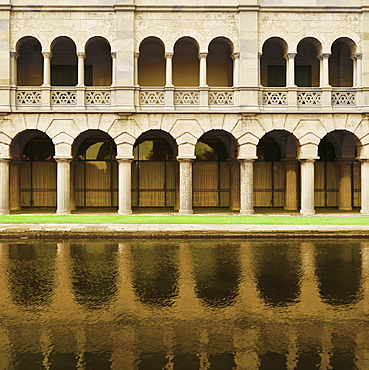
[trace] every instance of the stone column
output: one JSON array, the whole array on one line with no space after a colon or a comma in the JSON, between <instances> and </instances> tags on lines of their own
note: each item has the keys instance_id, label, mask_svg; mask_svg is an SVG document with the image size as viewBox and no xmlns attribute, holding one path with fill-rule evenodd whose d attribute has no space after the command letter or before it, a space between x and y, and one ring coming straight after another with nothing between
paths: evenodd
<instances>
[{"instance_id":1,"label":"stone column","mask_svg":"<svg viewBox=\"0 0 369 370\"><path fill-rule=\"evenodd\" d=\"M119 202L118 215L128 215L132 214L131 197L131 164L134 158L132 157L128 157L126 158L117 158L118 164L119 164L118 171L118 192Z\"/></svg>"},{"instance_id":2,"label":"stone column","mask_svg":"<svg viewBox=\"0 0 369 370\"><path fill-rule=\"evenodd\" d=\"M140 54L139 52L135 52L134 55L134 86L139 86L138 77L138 61Z\"/></svg>"},{"instance_id":3,"label":"stone column","mask_svg":"<svg viewBox=\"0 0 369 370\"><path fill-rule=\"evenodd\" d=\"M177 157L179 164L179 181L180 203L179 214L193 214L192 205L192 161L197 157Z\"/></svg>"},{"instance_id":4,"label":"stone column","mask_svg":"<svg viewBox=\"0 0 369 370\"><path fill-rule=\"evenodd\" d=\"M85 53L83 52L77 52L78 62L78 81L77 86L79 86L84 87L85 85L84 69L84 65Z\"/></svg>"},{"instance_id":5,"label":"stone column","mask_svg":"<svg viewBox=\"0 0 369 370\"><path fill-rule=\"evenodd\" d=\"M305 216L311 216L315 214L314 205L314 167L315 159L300 159L301 169L301 208L300 213Z\"/></svg>"},{"instance_id":6,"label":"stone column","mask_svg":"<svg viewBox=\"0 0 369 370\"><path fill-rule=\"evenodd\" d=\"M254 159L239 159L240 163L240 215L250 215L254 213L253 204L253 165Z\"/></svg>"},{"instance_id":7,"label":"stone column","mask_svg":"<svg viewBox=\"0 0 369 370\"><path fill-rule=\"evenodd\" d=\"M356 81L354 81L355 87L362 87L362 53L357 53L355 54L356 64L356 74L355 72L356 77Z\"/></svg>"},{"instance_id":8,"label":"stone column","mask_svg":"<svg viewBox=\"0 0 369 370\"><path fill-rule=\"evenodd\" d=\"M10 213L9 196L9 165L10 159L6 158L1 158L0 161L0 182L1 186L0 193L0 215L5 215Z\"/></svg>"},{"instance_id":9,"label":"stone column","mask_svg":"<svg viewBox=\"0 0 369 370\"><path fill-rule=\"evenodd\" d=\"M339 164L339 210L352 210L352 183L351 181L352 177L352 173L351 169L352 161L340 161Z\"/></svg>"},{"instance_id":10,"label":"stone column","mask_svg":"<svg viewBox=\"0 0 369 370\"><path fill-rule=\"evenodd\" d=\"M287 53L285 57L287 61L287 66L286 64L287 70L287 74L286 72L287 79L286 84L287 82L287 87L295 87L295 65L294 60L297 54L298 53Z\"/></svg>"},{"instance_id":11,"label":"stone column","mask_svg":"<svg viewBox=\"0 0 369 370\"><path fill-rule=\"evenodd\" d=\"M240 53L238 52L236 52L232 54L233 64L233 85L234 87L238 87L239 85L239 69Z\"/></svg>"},{"instance_id":12,"label":"stone column","mask_svg":"<svg viewBox=\"0 0 369 370\"><path fill-rule=\"evenodd\" d=\"M166 52L164 56L166 61L166 82L165 86L168 87L173 87L172 78L172 64L174 53L172 52Z\"/></svg>"},{"instance_id":13,"label":"stone column","mask_svg":"<svg viewBox=\"0 0 369 370\"><path fill-rule=\"evenodd\" d=\"M207 87L207 69L206 60L208 53L206 52L200 52L198 56L200 61L200 67L199 82L199 86L202 87Z\"/></svg>"},{"instance_id":14,"label":"stone column","mask_svg":"<svg viewBox=\"0 0 369 370\"><path fill-rule=\"evenodd\" d=\"M43 58L44 56L43 73L43 85L41 86L50 86L51 76L51 60L52 54L49 52L42 52Z\"/></svg>"},{"instance_id":15,"label":"stone column","mask_svg":"<svg viewBox=\"0 0 369 370\"><path fill-rule=\"evenodd\" d=\"M17 63L18 53L16 52L10 52L10 85L12 86L16 86L17 84Z\"/></svg>"},{"instance_id":16,"label":"stone column","mask_svg":"<svg viewBox=\"0 0 369 370\"><path fill-rule=\"evenodd\" d=\"M66 214L71 214L70 205L70 182L71 184L70 175L70 164L72 160L71 158L61 158L53 157L57 163L57 211L56 213L61 215Z\"/></svg>"},{"instance_id":17,"label":"stone column","mask_svg":"<svg viewBox=\"0 0 369 370\"><path fill-rule=\"evenodd\" d=\"M297 210L297 160L285 160L285 174L286 178L285 191L285 205L284 209L290 211Z\"/></svg>"},{"instance_id":18,"label":"stone column","mask_svg":"<svg viewBox=\"0 0 369 370\"><path fill-rule=\"evenodd\" d=\"M329 53L323 53L320 55L321 61L322 59L321 72L321 87L329 87L329 58L331 54Z\"/></svg>"},{"instance_id":19,"label":"stone column","mask_svg":"<svg viewBox=\"0 0 369 370\"><path fill-rule=\"evenodd\" d=\"M115 87L116 85L116 52L111 52L112 64L112 74L111 78L112 80L111 87ZM136 74L136 70L135 68L135 72Z\"/></svg>"},{"instance_id":20,"label":"stone column","mask_svg":"<svg viewBox=\"0 0 369 370\"><path fill-rule=\"evenodd\" d=\"M369 215L369 185L368 187L369 181L369 159L362 159L361 162L361 209L360 213L364 214Z\"/></svg>"}]
</instances>

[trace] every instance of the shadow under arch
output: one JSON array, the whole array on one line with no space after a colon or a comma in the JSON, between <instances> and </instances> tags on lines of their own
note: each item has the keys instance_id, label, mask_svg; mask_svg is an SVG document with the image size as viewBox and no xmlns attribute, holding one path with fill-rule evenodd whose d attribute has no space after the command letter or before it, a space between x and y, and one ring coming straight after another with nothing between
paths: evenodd
<instances>
[{"instance_id":1,"label":"shadow under arch","mask_svg":"<svg viewBox=\"0 0 369 370\"><path fill-rule=\"evenodd\" d=\"M178 164L176 158L178 150L175 139L167 132L160 130L149 130L140 135L135 142L133 152L134 160L132 163L132 207L167 207L172 208L176 207L177 201L177 193L179 173Z\"/></svg>"},{"instance_id":2,"label":"shadow under arch","mask_svg":"<svg viewBox=\"0 0 369 370\"><path fill-rule=\"evenodd\" d=\"M358 159L360 155L361 143L354 133L344 130L334 130L325 135L320 142L318 148L318 154L319 158L315 163L315 172L314 176L315 186L315 206L318 207L338 208L344 211L352 210L353 207L360 207L361 203L361 164Z\"/></svg>"},{"instance_id":3,"label":"shadow under arch","mask_svg":"<svg viewBox=\"0 0 369 370\"><path fill-rule=\"evenodd\" d=\"M43 64L42 47L38 39L31 36L27 36L20 39L17 43L16 49L18 54L17 63L17 79L16 84L19 86L41 86L43 83Z\"/></svg>"},{"instance_id":4,"label":"shadow under arch","mask_svg":"<svg viewBox=\"0 0 369 370\"><path fill-rule=\"evenodd\" d=\"M85 308L91 310L107 308L118 292L118 276L119 272L117 259L118 247L117 243L95 243L91 242L84 244L77 243L71 245L70 251L71 265L70 271L71 275L71 286L76 302Z\"/></svg>"},{"instance_id":5,"label":"shadow under arch","mask_svg":"<svg viewBox=\"0 0 369 370\"><path fill-rule=\"evenodd\" d=\"M56 163L53 158L55 154L55 148L50 136L39 130L32 129L23 131L17 134L12 141L10 148L12 160L10 163L10 182L13 190L10 202L10 206L12 210L18 210L22 207L56 207Z\"/></svg>"},{"instance_id":6,"label":"shadow under arch","mask_svg":"<svg viewBox=\"0 0 369 370\"><path fill-rule=\"evenodd\" d=\"M288 131L282 130L272 130L264 135L259 141L257 148L257 155L258 159L254 162L254 207L282 207L287 210L291 211L296 210L299 204L299 167L297 159L299 147L299 143L296 137Z\"/></svg>"},{"instance_id":7,"label":"shadow under arch","mask_svg":"<svg viewBox=\"0 0 369 370\"><path fill-rule=\"evenodd\" d=\"M139 50L138 69L138 84L141 86L164 86L166 83L166 62L164 56L165 51L165 47L161 39L152 36L144 39L140 44Z\"/></svg>"},{"instance_id":8,"label":"shadow under arch","mask_svg":"<svg viewBox=\"0 0 369 370\"><path fill-rule=\"evenodd\" d=\"M260 80L262 86L271 87L286 87L286 62L285 55L287 54L288 48L287 43L282 39L278 37L272 37L265 41L262 48L262 54L260 60Z\"/></svg>"},{"instance_id":9,"label":"shadow under arch","mask_svg":"<svg viewBox=\"0 0 369 370\"><path fill-rule=\"evenodd\" d=\"M195 147L195 153L196 159L193 163L193 207L221 207L235 210L239 209L239 164L236 158L238 145L235 138L229 133L223 130L210 130L201 136L198 140Z\"/></svg>"},{"instance_id":10,"label":"shadow under arch","mask_svg":"<svg viewBox=\"0 0 369 370\"><path fill-rule=\"evenodd\" d=\"M71 169L72 177L74 200L73 200L75 207L117 207L118 203L118 162L115 160L117 152L116 145L113 139L106 133L100 130L87 130L79 135L75 140L72 147L73 160Z\"/></svg>"}]
</instances>

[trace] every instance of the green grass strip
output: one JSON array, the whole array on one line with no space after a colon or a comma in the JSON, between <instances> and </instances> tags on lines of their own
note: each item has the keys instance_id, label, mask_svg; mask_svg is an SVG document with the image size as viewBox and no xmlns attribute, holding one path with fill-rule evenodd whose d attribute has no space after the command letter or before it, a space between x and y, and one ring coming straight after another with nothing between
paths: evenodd
<instances>
[{"instance_id":1,"label":"green grass strip","mask_svg":"<svg viewBox=\"0 0 369 370\"><path fill-rule=\"evenodd\" d=\"M4 215L0 216L0 223L44 223L48 224L53 223L65 223L104 224L221 224L225 225L230 224L277 225L369 225L369 217L357 215L329 216L316 216L312 217L292 216L234 216L218 215L214 216L202 215L193 215L189 216L177 215L132 215L128 216L108 215L60 215L46 214L44 215Z\"/></svg>"}]
</instances>

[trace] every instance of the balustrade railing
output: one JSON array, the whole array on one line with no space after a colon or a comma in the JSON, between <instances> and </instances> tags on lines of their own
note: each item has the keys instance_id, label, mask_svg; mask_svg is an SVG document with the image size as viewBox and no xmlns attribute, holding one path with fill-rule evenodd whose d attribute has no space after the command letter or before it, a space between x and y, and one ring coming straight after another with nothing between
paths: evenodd
<instances>
[{"instance_id":1,"label":"balustrade railing","mask_svg":"<svg viewBox=\"0 0 369 370\"><path fill-rule=\"evenodd\" d=\"M51 104L54 105L75 105L76 103L76 90L69 88L59 88L57 89L52 89L51 94Z\"/></svg>"},{"instance_id":2,"label":"balustrade railing","mask_svg":"<svg viewBox=\"0 0 369 370\"><path fill-rule=\"evenodd\" d=\"M355 106L356 104L356 92L354 89L346 88L333 88L332 91L332 106Z\"/></svg>"},{"instance_id":3,"label":"balustrade railing","mask_svg":"<svg viewBox=\"0 0 369 370\"><path fill-rule=\"evenodd\" d=\"M297 105L302 106L312 106L316 107L321 105L322 91L318 88L302 88L304 89L299 89L297 93Z\"/></svg>"},{"instance_id":4,"label":"balustrade railing","mask_svg":"<svg viewBox=\"0 0 369 370\"><path fill-rule=\"evenodd\" d=\"M28 88L26 87L21 87L17 89L16 94L16 104L19 105L40 105L41 103L42 96L41 94L41 90L33 87Z\"/></svg>"},{"instance_id":5,"label":"balustrade railing","mask_svg":"<svg viewBox=\"0 0 369 370\"><path fill-rule=\"evenodd\" d=\"M140 104L143 105L164 105L165 103L165 93L163 89L156 88L148 89L144 88L146 89L141 90L140 93Z\"/></svg>"},{"instance_id":6,"label":"balustrade railing","mask_svg":"<svg viewBox=\"0 0 369 370\"><path fill-rule=\"evenodd\" d=\"M266 106L287 106L288 102L288 99L287 92L286 88L264 88L263 92L262 93L262 104Z\"/></svg>"},{"instance_id":7,"label":"balustrade railing","mask_svg":"<svg viewBox=\"0 0 369 370\"><path fill-rule=\"evenodd\" d=\"M110 105L111 99L111 93L109 90L103 89L92 89L88 88L90 89L86 89L85 98L85 104L88 105Z\"/></svg>"},{"instance_id":8,"label":"balustrade railing","mask_svg":"<svg viewBox=\"0 0 369 370\"><path fill-rule=\"evenodd\" d=\"M234 94L232 90L230 89L211 89L209 92L208 99L209 105L233 105L234 103Z\"/></svg>"},{"instance_id":9,"label":"balustrade railing","mask_svg":"<svg viewBox=\"0 0 369 370\"><path fill-rule=\"evenodd\" d=\"M177 105L199 105L200 97L199 91L194 89L189 90L180 88L182 89L175 90L174 95L174 104Z\"/></svg>"}]
</instances>

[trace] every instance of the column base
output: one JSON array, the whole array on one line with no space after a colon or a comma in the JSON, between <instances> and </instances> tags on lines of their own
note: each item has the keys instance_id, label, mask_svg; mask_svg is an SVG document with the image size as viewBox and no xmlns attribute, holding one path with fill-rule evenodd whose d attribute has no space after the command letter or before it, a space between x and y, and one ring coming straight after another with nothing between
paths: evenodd
<instances>
[{"instance_id":1,"label":"column base","mask_svg":"<svg viewBox=\"0 0 369 370\"><path fill-rule=\"evenodd\" d=\"M254 210L240 210L239 214L243 216L252 215L254 214Z\"/></svg>"},{"instance_id":2,"label":"column base","mask_svg":"<svg viewBox=\"0 0 369 370\"><path fill-rule=\"evenodd\" d=\"M177 212L181 215L191 215L193 214L193 210L180 210Z\"/></svg>"},{"instance_id":3,"label":"column base","mask_svg":"<svg viewBox=\"0 0 369 370\"><path fill-rule=\"evenodd\" d=\"M306 211L300 210L301 217L302 216L313 216L315 215L315 211L314 210L312 211Z\"/></svg>"},{"instance_id":4,"label":"column base","mask_svg":"<svg viewBox=\"0 0 369 370\"><path fill-rule=\"evenodd\" d=\"M126 211L118 211L118 215L132 215L132 211L128 210Z\"/></svg>"},{"instance_id":5,"label":"column base","mask_svg":"<svg viewBox=\"0 0 369 370\"><path fill-rule=\"evenodd\" d=\"M360 210L360 214L364 215L368 215L369 217L369 210Z\"/></svg>"},{"instance_id":6,"label":"column base","mask_svg":"<svg viewBox=\"0 0 369 370\"><path fill-rule=\"evenodd\" d=\"M0 215L9 215L10 213L10 211L8 210L0 210Z\"/></svg>"},{"instance_id":7,"label":"column base","mask_svg":"<svg viewBox=\"0 0 369 370\"><path fill-rule=\"evenodd\" d=\"M56 213L58 215L71 215L71 211L61 211L57 210Z\"/></svg>"}]
</instances>

